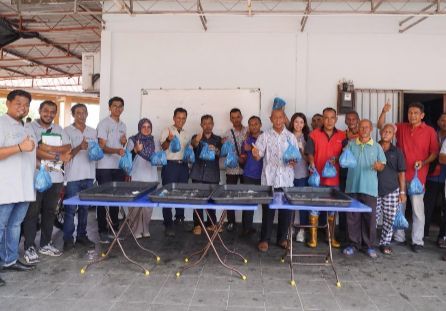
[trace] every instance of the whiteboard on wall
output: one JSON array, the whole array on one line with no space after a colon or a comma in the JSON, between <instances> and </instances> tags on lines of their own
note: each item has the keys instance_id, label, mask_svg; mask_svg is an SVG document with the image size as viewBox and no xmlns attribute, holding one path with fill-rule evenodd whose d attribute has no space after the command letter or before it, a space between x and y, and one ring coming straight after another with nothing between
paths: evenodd
<instances>
[{"instance_id":1,"label":"whiteboard on wall","mask_svg":"<svg viewBox=\"0 0 446 311\"><path fill-rule=\"evenodd\" d=\"M208 114L213 115L214 121L214 134L221 135L232 127L229 118L229 113L232 108L239 108L243 116L243 124L246 125L250 116L254 115L259 116L261 105L261 94L260 89L141 89L141 109L140 113L141 117L147 117L152 121L153 133L154 137L159 140L161 131L168 126L173 124L173 113L176 108L181 107L187 110L188 114L187 120L184 128L192 135L201 131L200 122L201 115Z\"/></svg>"}]
</instances>

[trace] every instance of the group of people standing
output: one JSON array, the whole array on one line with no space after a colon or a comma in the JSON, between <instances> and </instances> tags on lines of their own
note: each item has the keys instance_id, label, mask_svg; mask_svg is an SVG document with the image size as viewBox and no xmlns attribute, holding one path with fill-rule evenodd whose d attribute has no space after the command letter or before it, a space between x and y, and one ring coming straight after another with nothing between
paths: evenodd
<instances>
[{"instance_id":1,"label":"group of people standing","mask_svg":"<svg viewBox=\"0 0 446 311\"><path fill-rule=\"evenodd\" d=\"M393 231L393 222L399 205L404 207L408 196L412 205L412 228L411 247L414 252L419 252L424 244L423 238L428 235L435 198L441 193L444 207L444 185L446 177L446 114L440 115L438 133L423 122L425 108L419 103L410 104L408 110L408 123L385 124L386 113L391 109L390 103L385 105L377 123L381 139L376 143L371 136L373 125L370 120L361 120L354 110L344 116L347 128L344 132L336 128L338 117L335 109L328 107L311 119L311 129L304 114L297 112L288 120L283 108L273 109L270 116L271 127L263 131L260 116L251 116L245 128L241 110L235 107L228 112L232 127L220 137L213 132L214 118L206 113L201 118L201 132L190 135L184 127L189 113L184 108L176 108L173 114L173 124L163 129L159 138L152 135L152 122L145 117L139 121L137 134L127 137L127 128L121 117L125 101L119 97L112 97L108 103L110 115L99 122L96 129L87 126L88 108L82 104L76 104L71 109L74 122L64 129L54 123L58 105L50 101L43 101L39 108L39 119L24 124L22 120L28 115L32 95L25 91L15 89L7 97L7 113L0 117L0 200L0 261L4 270L24 271L33 269L39 261L39 255L59 256L63 253L52 244L52 231L58 201L65 182L65 197L70 197L93 186L95 179L99 185L109 182L124 181L158 181L157 167L152 165L150 159L154 153L163 150L168 162L161 168L161 181L163 185L171 183L197 183L220 184L220 154L223 143L229 140L233 144L238 160L237 166L225 169L226 184L248 184L272 186L276 192L285 188L308 186L309 175L321 173L320 186L337 188L372 208L372 213L339 213L339 229L346 237L345 255L352 256L359 250L376 259L377 219L382 225L379 248L382 253L388 255L392 253L390 245L392 238L399 243L407 243L403 230ZM80 206L65 206L63 233L65 252L79 246L95 246L87 234L88 208ZM295 222L310 228L296 230L296 240L314 248L318 245L318 224L328 222L331 233L331 246L338 249L341 245L335 237L336 214L330 212L327 219L315 211L301 212ZM203 228L195 214L193 229L184 224L184 209L163 208L163 215L166 237L175 237L177 225L199 236L205 230L216 230L216 212L209 209L207 223ZM271 240L275 211L263 204L260 240L257 246L260 252L268 251ZM53 184L47 191L35 193L33 177L40 163L64 163L64 172L56 165L47 166ZM138 213L131 213L131 224L137 238L150 237L149 224L153 209L145 208ZM284 249L288 247L288 228L291 221L291 210L279 210L276 244ZM97 207L99 242L108 243L112 240L104 207ZM255 234L252 211L243 211L240 234L245 237ZM425 187L426 194L407 195L408 185L416 174ZM339 159L344 150L349 150L357 162L356 167L340 168ZM87 156L90 142L97 142L105 155L98 161L93 161ZM285 163L282 156L290 144L300 151L302 159ZM132 155L133 165L130 173L125 174L118 163L128 150ZM235 211L227 211L226 231L237 231ZM119 226L118 207L109 209L112 227L116 230ZM444 215L438 240L439 247L445 247L446 217ZM25 263L18 259L18 248L21 233L24 237ZM203 159L199 156L204 146L215 152L215 160ZM192 164L184 160L184 152L189 146L193 148L196 161ZM337 174L327 177L322 173L328 161L335 169ZM40 247L34 245L40 216ZM59 144L47 143L46 135L57 136ZM179 142L180 149L172 151L170 145L174 139ZM74 220L76 212L78 218L77 229Z\"/></svg>"}]
</instances>

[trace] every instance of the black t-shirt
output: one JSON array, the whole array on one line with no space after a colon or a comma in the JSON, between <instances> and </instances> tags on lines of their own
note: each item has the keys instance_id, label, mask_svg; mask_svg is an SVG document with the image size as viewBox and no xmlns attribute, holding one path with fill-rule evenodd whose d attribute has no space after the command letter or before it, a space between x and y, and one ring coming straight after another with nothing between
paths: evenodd
<instances>
[{"instance_id":1,"label":"black t-shirt","mask_svg":"<svg viewBox=\"0 0 446 311\"><path fill-rule=\"evenodd\" d=\"M221 137L213 134L209 138L205 138L204 134L201 140L197 147L194 148L195 156L195 162L192 167L190 175L191 179L197 182L219 183L220 179L219 157L219 153L222 145L221 141ZM203 146L202 142L215 146L217 150L215 160L213 161L206 161L199 158ZM194 139L196 135L191 138Z\"/></svg>"},{"instance_id":2,"label":"black t-shirt","mask_svg":"<svg viewBox=\"0 0 446 311\"><path fill-rule=\"evenodd\" d=\"M385 150L386 162L387 160L384 170L378 173L378 195L381 197L387 195L392 192L399 188L399 184L398 173L406 171L406 167L405 160L403 154L400 149L392 145L386 152Z\"/></svg>"}]
</instances>

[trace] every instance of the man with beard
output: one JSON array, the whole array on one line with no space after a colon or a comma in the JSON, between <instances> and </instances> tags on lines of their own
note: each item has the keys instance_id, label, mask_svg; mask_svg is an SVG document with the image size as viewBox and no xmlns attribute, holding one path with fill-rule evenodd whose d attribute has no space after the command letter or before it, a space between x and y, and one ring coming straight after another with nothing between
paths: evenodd
<instances>
[{"instance_id":1,"label":"man with beard","mask_svg":"<svg viewBox=\"0 0 446 311\"><path fill-rule=\"evenodd\" d=\"M64 178L60 164L61 161L66 162L71 159L70 153L71 147L69 140L61 127L53 122L57 112L57 106L53 101L46 100L41 103L39 109L40 118L26 124L26 127L32 130L36 138L38 145L36 153L38 162L43 161L52 167L48 168L52 183L52 186L46 191L37 193L35 202L31 203L28 210L23 223L24 247L25 251L24 258L29 263L36 263L40 261L36 251L35 244L39 214L41 214L41 232L39 253L45 255L57 257L63 253L53 246L52 241L52 234L58 199L63 186ZM57 136L60 140L61 146L52 146L44 143L45 139L44 135Z\"/></svg>"}]
</instances>

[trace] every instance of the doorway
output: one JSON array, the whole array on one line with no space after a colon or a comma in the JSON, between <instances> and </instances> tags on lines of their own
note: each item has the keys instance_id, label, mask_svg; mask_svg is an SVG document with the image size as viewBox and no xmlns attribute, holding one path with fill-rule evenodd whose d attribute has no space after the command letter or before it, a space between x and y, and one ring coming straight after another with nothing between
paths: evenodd
<instances>
[{"instance_id":1,"label":"doorway","mask_svg":"<svg viewBox=\"0 0 446 311\"><path fill-rule=\"evenodd\" d=\"M437 121L443 112L446 111L446 94L440 93L403 93L403 113L402 118L403 122L408 122L408 104L415 102L419 102L424 105L425 113L424 122L428 125L432 127L437 131L438 129ZM441 219L441 212L443 201L442 196L444 195L440 193L436 200L436 204L431 220L431 236L436 238L436 233L432 233L432 227L436 228L440 225ZM410 203L408 200L408 206L406 215L411 218L411 208L409 208Z\"/></svg>"},{"instance_id":2,"label":"doorway","mask_svg":"<svg viewBox=\"0 0 446 311\"><path fill-rule=\"evenodd\" d=\"M446 94L438 93L404 93L403 100L403 122L408 122L407 117L408 105L413 102L419 102L423 104L425 109L425 115L424 122L438 131L437 121L440 116L446 109Z\"/></svg>"}]
</instances>

